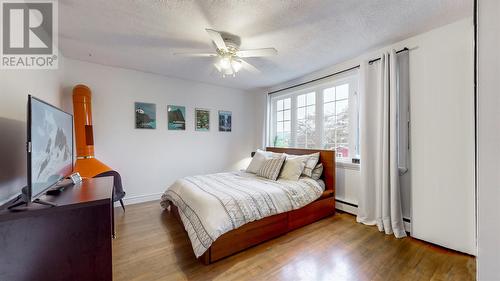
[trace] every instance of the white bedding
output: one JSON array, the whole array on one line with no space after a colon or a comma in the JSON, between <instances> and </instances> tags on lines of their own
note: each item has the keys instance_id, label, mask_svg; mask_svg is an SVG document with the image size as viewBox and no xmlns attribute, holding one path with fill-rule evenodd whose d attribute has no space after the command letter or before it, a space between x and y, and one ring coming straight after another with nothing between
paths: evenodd
<instances>
[{"instance_id":1,"label":"white bedding","mask_svg":"<svg viewBox=\"0 0 500 281\"><path fill-rule=\"evenodd\" d=\"M249 173L241 172L235 172L187 177L176 181L162 196L161 205L166 209L168 200L173 202L178 208L181 219L188 234L196 257L201 256L219 236L242 225L262 218L300 208L312 202L321 196L324 188L314 180L310 178L302 178L297 181L282 180L274 181L268 180Z\"/></svg>"}]
</instances>

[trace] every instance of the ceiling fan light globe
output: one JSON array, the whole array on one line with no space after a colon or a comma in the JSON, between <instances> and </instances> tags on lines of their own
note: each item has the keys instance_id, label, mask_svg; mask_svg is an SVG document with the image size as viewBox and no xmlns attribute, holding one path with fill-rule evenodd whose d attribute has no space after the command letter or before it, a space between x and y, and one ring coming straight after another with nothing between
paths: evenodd
<instances>
[{"instance_id":1,"label":"ceiling fan light globe","mask_svg":"<svg viewBox=\"0 0 500 281\"><path fill-rule=\"evenodd\" d=\"M241 71L242 65L241 61L237 60L232 60L231 63L232 69L233 69L235 73L239 71L240 69Z\"/></svg>"},{"instance_id":2,"label":"ceiling fan light globe","mask_svg":"<svg viewBox=\"0 0 500 281\"><path fill-rule=\"evenodd\" d=\"M233 75L234 72L233 71L230 67L226 69L224 69L222 70L224 75Z\"/></svg>"},{"instance_id":3,"label":"ceiling fan light globe","mask_svg":"<svg viewBox=\"0 0 500 281\"><path fill-rule=\"evenodd\" d=\"M219 62L219 67L222 69L229 69L231 66L231 59L227 57L222 57Z\"/></svg>"}]
</instances>

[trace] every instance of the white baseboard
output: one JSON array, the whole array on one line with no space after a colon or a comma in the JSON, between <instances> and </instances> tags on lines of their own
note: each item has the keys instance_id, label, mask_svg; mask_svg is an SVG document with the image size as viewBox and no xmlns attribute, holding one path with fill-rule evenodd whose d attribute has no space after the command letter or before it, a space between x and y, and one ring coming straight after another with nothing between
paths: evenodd
<instances>
[{"instance_id":1,"label":"white baseboard","mask_svg":"<svg viewBox=\"0 0 500 281\"><path fill-rule=\"evenodd\" d=\"M161 198L162 193L156 193L152 194L148 194L135 196L127 196L123 199L124 205L129 205L158 200ZM117 207L121 206L119 202L115 202L113 206Z\"/></svg>"}]
</instances>

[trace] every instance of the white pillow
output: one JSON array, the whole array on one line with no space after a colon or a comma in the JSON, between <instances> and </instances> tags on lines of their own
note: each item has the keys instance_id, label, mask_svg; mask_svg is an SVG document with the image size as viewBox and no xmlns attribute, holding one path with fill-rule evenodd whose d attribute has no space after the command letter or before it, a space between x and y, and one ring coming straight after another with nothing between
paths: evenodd
<instances>
[{"instance_id":1,"label":"white pillow","mask_svg":"<svg viewBox=\"0 0 500 281\"><path fill-rule=\"evenodd\" d=\"M259 149L257 149L255 154L246 170L246 172L253 173L255 174L260 168L264 163L267 160L273 158L278 158L282 156L284 154L280 153L276 153L268 151L264 151Z\"/></svg>"},{"instance_id":2,"label":"white pillow","mask_svg":"<svg viewBox=\"0 0 500 281\"><path fill-rule=\"evenodd\" d=\"M298 157L294 158L288 158L288 155L287 158L284 164L280 174L279 179L290 180L297 181L301 175L303 171L306 164L305 163L307 159Z\"/></svg>"},{"instance_id":3,"label":"white pillow","mask_svg":"<svg viewBox=\"0 0 500 281\"><path fill-rule=\"evenodd\" d=\"M278 158L282 156L283 155L287 155L283 153L278 153L270 151L265 151L258 149L256 150L259 151L263 153L268 157L274 158Z\"/></svg>"},{"instance_id":4,"label":"white pillow","mask_svg":"<svg viewBox=\"0 0 500 281\"><path fill-rule=\"evenodd\" d=\"M246 172L253 173L257 173L258 171L262 166L266 160L271 158L266 152L259 149L258 149L252 159L249 165L246 170Z\"/></svg>"},{"instance_id":5,"label":"white pillow","mask_svg":"<svg viewBox=\"0 0 500 281\"><path fill-rule=\"evenodd\" d=\"M303 175L310 177L312 176L312 172L313 170L316 166L319 160L320 153L318 152L316 153L305 155L287 155L287 160L288 158L292 159L296 158L300 158L304 159L305 163L305 166L303 171L302 174Z\"/></svg>"}]
</instances>

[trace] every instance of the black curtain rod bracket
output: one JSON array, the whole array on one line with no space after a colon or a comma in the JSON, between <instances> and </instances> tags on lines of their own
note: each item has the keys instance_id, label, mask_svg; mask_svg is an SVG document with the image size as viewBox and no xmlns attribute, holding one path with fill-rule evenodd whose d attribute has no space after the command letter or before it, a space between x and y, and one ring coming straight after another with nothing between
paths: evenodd
<instances>
[{"instance_id":1,"label":"black curtain rod bracket","mask_svg":"<svg viewBox=\"0 0 500 281\"><path fill-rule=\"evenodd\" d=\"M371 64L377 61L381 60L380 56L379 58L373 59L368 62L368 64ZM410 50L406 47L400 50L396 51L396 54L400 53L404 51L408 51Z\"/></svg>"}]
</instances>

